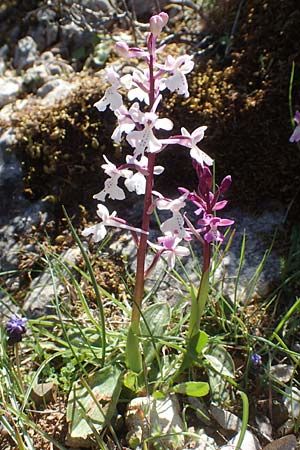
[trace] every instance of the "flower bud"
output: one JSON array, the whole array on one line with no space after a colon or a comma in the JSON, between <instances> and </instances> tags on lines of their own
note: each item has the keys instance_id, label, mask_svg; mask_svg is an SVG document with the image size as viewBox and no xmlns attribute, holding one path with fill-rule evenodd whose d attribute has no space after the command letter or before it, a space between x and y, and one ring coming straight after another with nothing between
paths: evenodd
<instances>
[{"instance_id":1,"label":"flower bud","mask_svg":"<svg viewBox=\"0 0 300 450\"><path fill-rule=\"evenodd\" d=\"M128 57L129 49L128 45L124 42L122 41L120 41L116 43L115 48L117 54L122 57Z\"/></svg>"},{"instance_id":2,"label":"flower bud","mask_svg":"<svg viewBox=\"0 0 300 450\"><path fill-rule=\"evenodd\" d=\"M130 58L134 58L143 57L147 56L147 52L139 48L130 48L127 44L126 42L120 41L116 43L115 48L116 53L121 57L126 58L124 59Z\"/></svg>"},{"instance_id":3,"label":"flower bud","mask_svg":"<svg viewBox=\"0 0 300 450\"><path fill-rule=\"evenodd\" d=\"M220 193L225 193L223 192L227 191L231 184L232 180L231 176L229 175L225 177L222 181L220 187Z\"/></svg>"},{"instance_id":4,"label":"flower bud","mask_svg":"<svg viewBox=\"0 0 300 450\"><path fill-rule=\"evenodd\" d=\"M150 19L150 30L152 34L156 36L162 31L163 27L167 24L169 17L167 13L163 12L160 13L160 14L152 16Z\"/></svg>"}]
</instances>

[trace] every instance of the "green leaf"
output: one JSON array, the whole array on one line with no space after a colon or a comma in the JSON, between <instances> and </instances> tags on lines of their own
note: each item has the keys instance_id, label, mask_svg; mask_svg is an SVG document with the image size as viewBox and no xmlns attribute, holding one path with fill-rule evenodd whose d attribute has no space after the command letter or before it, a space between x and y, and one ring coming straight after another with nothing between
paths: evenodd
<instances>
[{"instance_id":1,"label":"green leaf","mask_svg":"<svg viewBox=\"0 0 300 450\"><path fill-rule=\"evenodd\" d=\"M147 308L143 314L143 319L144 319L141 323L141 332L142 336L149 336L149 338L143 341L143 347L145 358L147 364L151 363L160 350L161 345L159 341L159 337L164 335L167 327L170 322L171 314L169 305L166 303L155 303Z\"/></svg>"},{"instance_id":2,"label":"green leaf","mask_svg":"<svg viewBox=\"0 0 300 450\"><path fill-rule=\"evenodd\" d=\"M137 374L131 371L129 371L124 374L123 385L128 389L134 391L136 391L138 386Z\"/></svg>"},{"instance_id":3,"label":"green leaf","mask_svg":"<svg viewBox=\"0 0 300 450\"><path fill-rule=\"evenodd\" d=\"M157 400L165 399L166 396L164 392L158 391L157 390L153 392L152 397Z\"/></svg>"},{"instance_id":4,"label":"green leaf","mask_svg":"<svg viewBox=\"0 0 300 450\"><path fill-rule=\"evenodd\" d=\"M69 435L68 442L72 441L73 447L75 443L81 446L83 442L88 442L90 438L96 430L98 432L109 423L116 410L116 405L121 391L122 383L121 370L114 366L110 366L92 374L87 380L83 379L74 383L70 393L67 406L66 417L69 427Z\"/></svg>"},{"instance_id":5,"label":"green leaf","mask_svg":"<svg viewBox=\"0 0 300 450\"><path fill-rule=\"evenodd\" d=\"M230 355L223 346L217 345L219 346L210 347L208 351L204 354L205 358L213 369L220 374L227 377L234 378L234 372L235 370L234 363Z\"/></svg>"},{"instance_id":6,"label":"green leaf","mask_svg":"<svg viewBox=\"0 0 300 450\"><path fill-rule=\"evenodd\" d=\"M199 362L199 356L200 358L204 349L207 345L209 336L203 331L199 331L192 336L188 342L187 347L180 370L181 373L187 368L191 367L194 363Z\"/></svg>"},{"instance_id":7,"label":"green leaf","mask_svg":"<svg viewBox=\"0 0 300 450\"><path fill-rule=\"evenodd\" d=\"M171 391L182 394L195 397L202 397L208 394L209 392L209 384L205 382L184 382L186 383L181 383L172 387Z\"/></svg>"},{"instance_id":8,"label":"green leaf","mask_svg":"<svg viewBox=\"0 0 300 450\"><path fill-rule=\"evenodd\" d=\"M223 404L224 403L231 400L230 393L230 389L228 389L228 378L233 379L235 370L234 363L230 355L223 346L219 345L215 345L210 347L205 351L204 355L210 367L208 370L209 383L212 396L212 401Z\"/></svg>"}]
</instances>

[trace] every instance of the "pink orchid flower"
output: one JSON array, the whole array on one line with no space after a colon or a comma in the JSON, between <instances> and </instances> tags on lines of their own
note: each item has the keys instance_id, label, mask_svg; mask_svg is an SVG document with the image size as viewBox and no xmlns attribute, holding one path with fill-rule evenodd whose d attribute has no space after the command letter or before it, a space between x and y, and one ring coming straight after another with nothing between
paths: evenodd
<instances>
[{"instance_id":1,"label":"pink orchid flower","mask_svg":"<svg viewBox=\"0 0 300 450\"><path fill-rule=\"evenodd\" d=\"M201 232L206 231L204 235L204 239L209 243L214 242L223 242L225 238L223 234L218 230L218 227L223 226L227 226L232 225L235 221L228 219L224 219L214 216L210 214L206 214L203 218L198 220L196 224L204 226L204 228L199 229L196 231Z\"/></svg>"},{"instance_id":2,"label":"pink orchid flower","mask_svg":"<svg viewBox=\"0 0 300 450\"><path fill-rule=\"evenodd\" d=\"M187 138L178 143L191 149L190 152L191 157L199 163L203 167L205 162L210 167L213 163L213 159L209 156L197 146L197 143L201 141L204 137L204 133L207 128L206 126L201 126L194 130L191 134L183 127L181 129L182 137Z\"/></svg>"},{"instance_id":3,"label":"pink orchid flower","mask_svg":"<svg viewBox=\"0 0 300 450\"><path fill-rule=\"evenodd\" d=\"M159 245L149 242L148 242L150 246L158 251L158 252L155 258L155 263L162 254L166 258L170 271L174 268L176 260L176 256L179 257L188 256L190 252L188 248L178 245L181 241L181 239L173 235L163 236L158 238ZM154 266L154 263L151 267Z\"/></svg>"},{"instance_id":4,"label":"pink orchid flower","mask_svg":"<svg viewBox=\"0 0 300 450\"><path fill-rule=\"evenodd\" d=\"M176 92L181 95L183 95L187 98L189 96L188 83L185 75L193 70L194 64L192 60L192 56L187 55L183 55L176 58L168 54L166 61L164 65L157 64L156 66L162 70L162 71L172 73L168 78L164 78L161 82L163 86L167 87L171 92Z\"/></svg>"},{"instance_id":5,"label":"pink orchid flower","mask_svg":"<svg viewBox=\"0 0 300 450\"><path fill-rule=\"evenodd\" d=\"M97 214L101 221L101 222L95 225L88 227L82 231L82 235L86 237L93 234L93 241L97 242L101 241L106 236L107 232L106 227L108 226L112 227L116 227L129 230L136 233L140 233L149 234L142 230L131 226L124 220L116 216L116 210L110 215L107 208L103 204L98 204L97 209Z\"/></svg>"},{"instance_id":6,"label":"pink orchid flower","mask_svg":"<svg viewBox=\"0 0 300 450\"><path fill-rule=\"evenodd\" d=\"M118 181L120 177L128 178L133 175L131 170L125 169L119 169L112 163L108 159L104 154L103 157L107 163L101 166L104 170L104 171L109 177L105 181L103 190L93 196L93 198L98 200L104 202L107 195L112 199L122 200L126 197L123 189L118 186Z\"/></svg>"},{"instance_id":7,"label":"pink orchid flower","mask_svg":"<svg viewBox=\"0 0 300 450\"><path fill-rule=\"evenodd\" d=\"M135 159L140 155L143 156L145 151L151 152L155 153L161 150L163 144L161 140L157 139L153 132L153 129L159 129L170 130L173 128L173 124L171 120L166 118L159 118L158 115L153 112L147 112L143 114L141 112L142 118L141 122L145 127L141 130L137 131L133 131L128 134L126 139L131 146L135 149L134 154Z\"/></svg>"}]
</instances>

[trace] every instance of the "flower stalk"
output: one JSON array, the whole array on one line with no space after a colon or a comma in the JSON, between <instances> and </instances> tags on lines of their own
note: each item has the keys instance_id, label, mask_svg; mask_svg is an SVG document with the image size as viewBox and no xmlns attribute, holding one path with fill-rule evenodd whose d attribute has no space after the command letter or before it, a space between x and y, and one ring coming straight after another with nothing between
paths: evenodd
<instances>
[{"instance_id":1,"label":"flower stalk","mask_svg":"<svg viewBox=\"0 0 300 450\"><path fill-rule=\"evenodd\" d=\"M190 132L181 126L181 134L174 134L162 139L158 137L157 130L173 130L173 122L169 119L160 117L157 110L162 98L162 92L166 89L188 98L189 93L186 75L193 70L194 64L190 55L173 56L168 54L162 62L160 57L165 46L157 47L158 36L168 21L168 15L163 12L150 18L150 30L146 48L129 47L126 42L117 42L116 52L123 58L141 58L145 64L133 69L132 74L119 75L113 66L106 70L107 80L110 84L103 96L94 106L100 111L104 111L108 106L117 118L118 124L111 137L116 143L120 143L125 134L128 145L132 147L134 154L126 156L126 163L117 167L104 155L105 163L102 167L108 176L101 191L93 196L100 202L105 202L107 198L121 200L125 199L125 191L120 182L124 178L124 188L139 195L144 195L143 210L140 228L133 227L125 220L118 217L116 210L112 213L101 203L97 206L97 215L102 221L83 230L83 236L93 235L93 239L97 242L106 236L106 227L114 226L130 231L137 246L137 265L130 326L127 334L126 355L127 367L137 374L142 374L142 359L140 349L140 319L144 294L145 278L151 273L161 255L167 263L169 271L174 268L177 257L185 257L189 255L189 249L180 243L196 238L203 247L203 258L202 276L199 288L192 301L188 338L196 340L208 297L211 247L214 242L223 242L224 236L217 228L230 225L234 221L217 217L216 212L224 208L228 202L219 199L231 183L231 177L226 177L216 191L212 192L212 175L209 168L213 163L213 159L197 146L203 138L207 127L202 125ZM160 175L165 169L161 166L155 166L156 156L170 145L179 145L189 149L189 153L198 177L198 187L196 192L191 192L184 188L179 188L180 196L172 200L154 190L154 175ZM171 216L160 224L161 235L156 243L149 241L150 218L155 209L164 211ZM198 207L194 212L194 218L190 220L183 211L188 200ZM145 268L148 245L157 252L149 266ZM138 99L127 108L123 103L121 88L127 90L129 102Z\"/></svg>"}]
</instances>

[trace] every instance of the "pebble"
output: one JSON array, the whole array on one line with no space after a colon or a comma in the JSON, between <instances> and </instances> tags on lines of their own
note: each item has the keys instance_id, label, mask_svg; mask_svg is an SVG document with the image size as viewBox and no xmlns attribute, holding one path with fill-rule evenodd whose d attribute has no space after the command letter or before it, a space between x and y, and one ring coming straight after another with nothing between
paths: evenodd
<instances>
[{"instance_id":1,"label":"pebble","mask_svg":"<svg viewBox=\"0 0 300 450\"><path fill-rule=\"evenodd\" d=\"M296 435L288 435L276 440L275 440L263 448L263 450L296 450L297 446L297 440L295 436Z\"/></svg>"}]
</instances>

